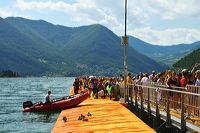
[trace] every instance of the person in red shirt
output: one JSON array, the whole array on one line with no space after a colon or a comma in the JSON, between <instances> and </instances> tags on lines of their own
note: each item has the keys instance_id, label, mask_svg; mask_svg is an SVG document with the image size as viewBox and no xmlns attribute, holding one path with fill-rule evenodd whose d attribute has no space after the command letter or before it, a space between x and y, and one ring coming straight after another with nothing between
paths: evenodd
<instances>
[{"instance_id":1,"label":"person in red shirt","mask_svg":"<svg viewBox=\"0 0 200 133\"><path fill-rule=\"evenodd\" d=\"M180 86L182 87L186 87L186 86L188 83L187 75L188 73L187 69L183 69L182 72L182 76L180 82ZM188 103L189 100L187 95L184 95L184 103ZM185 111L185 113L188 107L188 105L184 104ZM188 112L190 110L189 108Z\"/></svg>"},{"instance_id":2,"label":"person in red shirt","mask_svg":"<svg viewBox=\"0 0 200 133\"><path fill-rule=\"evenodd\" d=\"M187 83L188 85L187 72L188 74L187 69L183 69L182 72L182 76L180 82L180 86L182 87L186 87Z\"/></svg>"}]
</instances>

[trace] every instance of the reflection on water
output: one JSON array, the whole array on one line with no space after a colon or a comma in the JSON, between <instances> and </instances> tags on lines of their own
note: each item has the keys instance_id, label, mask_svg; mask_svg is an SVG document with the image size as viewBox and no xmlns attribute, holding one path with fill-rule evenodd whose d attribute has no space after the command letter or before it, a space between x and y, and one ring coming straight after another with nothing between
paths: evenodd
<instances>
[{"instance_id":1,"label":"reflection on water","mask_svg":"<svg viewBox=\"0 0 200 133\"><path fill-rule=\"evenodd\" d=\"M31 100L33 103L44 100L44 97L49 89L52 91L52 98L55 98L64 96L68 95L70 89L74 80L74 78L0 78L0 123L1 129L0 127L0 132L28 132L26 133L35 132L50 132L59 114L59 112L37 113L23 113L22 110L22 105L24 101L26 101Z\"/></svg>"},{"instance_id":2,"label":"reflection on water","mask_svg":"<svg viewBox=\"0 0 200 133\"><path fill-rule=\"evenodd\" d=\"M35 113L32 112L28 113L23 113L23 121L28 123L29 121L29 123L36 122L45 122L43 123L55 122L54 116L58 116L60 112L53 112L39 113Z\"/></svg>"}]
</instances>

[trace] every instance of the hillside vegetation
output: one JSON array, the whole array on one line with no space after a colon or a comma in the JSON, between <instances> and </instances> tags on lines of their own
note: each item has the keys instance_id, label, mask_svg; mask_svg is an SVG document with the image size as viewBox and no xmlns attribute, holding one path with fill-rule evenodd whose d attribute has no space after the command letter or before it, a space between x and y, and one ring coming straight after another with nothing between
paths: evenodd
<instances>
[{"instance_id":1,"label":"hillside vegetation","mask_svg":"<svg viewBox=\"0 0 200 133\"><path fill-rule=\"evenodd\" d=\"M195 64L196 63L200 63L200 48L196 50L195 50L191 53L188 55L184 57L176 63L173 65L173 67L182 69L185 68L189 70L191 70Z\"/></svg>"},{"instance_id":2,"label":"hillside vegetation","mask_svg":"<svg viewBox=\"0 0 200 133\"><path fill-rule=\"evenodd\" d=\"M115 75L120 74L123 69L123 49L120 38L107 28L98 24L73 28L52 24L42 20L31 20L20 18L9 17L4 19L0 18L0 58L1 62L0 66L0 70L10 70L18 72L22 75L40 76L43 75L63 75L67 76L90 75ZM128 45L127 52L127 59L129 71L135 73L141 71L149 72L153 69L160 71L166 68L166 67L144 55L139 53Z\"/></svg>"}]
</instances>

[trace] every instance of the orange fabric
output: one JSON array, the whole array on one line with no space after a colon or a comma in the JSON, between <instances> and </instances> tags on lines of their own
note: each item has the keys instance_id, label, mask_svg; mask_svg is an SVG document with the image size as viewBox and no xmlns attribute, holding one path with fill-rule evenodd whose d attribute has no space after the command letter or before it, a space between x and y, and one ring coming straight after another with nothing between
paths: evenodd
<instances>
[{"instance_id":1,"label":"orange fabric","mask_svg":"<svg viewBox=\"0 0 200 133\"><path fill-rule=\"evenodd\" d=\"M154 133L155 131L147 125L130 111L125 107L119 103L106 99L87 99L78 106L74 108L63 110L59 116L52 130L52 133L78 132L80 133L85 132L119 132L119 133L130 132ZM77 120L81 114L85 115L88 120L88 121ZM66 117L68 121L64 122L62 119ZM88 111L89 112L93 115L91 116L87 116Z\"/></svg>"}]
</instances>

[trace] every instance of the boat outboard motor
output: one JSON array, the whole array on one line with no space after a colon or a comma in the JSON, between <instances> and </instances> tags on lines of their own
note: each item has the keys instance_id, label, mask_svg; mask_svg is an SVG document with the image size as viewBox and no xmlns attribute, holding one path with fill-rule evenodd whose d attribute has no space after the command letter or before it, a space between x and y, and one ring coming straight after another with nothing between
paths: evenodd
<instances>
[{"instance_id":1,"label":"boat outboard motor","mask_svg":"<svg viewBox=\"0 0 200 133\"><path fill-rule=\"evenodd\" d=\"M25 110L25 108L33 106L33 105L32 101L25 101L27 102L23 102L23 107Z\"/></svg>"}]
</instances>

